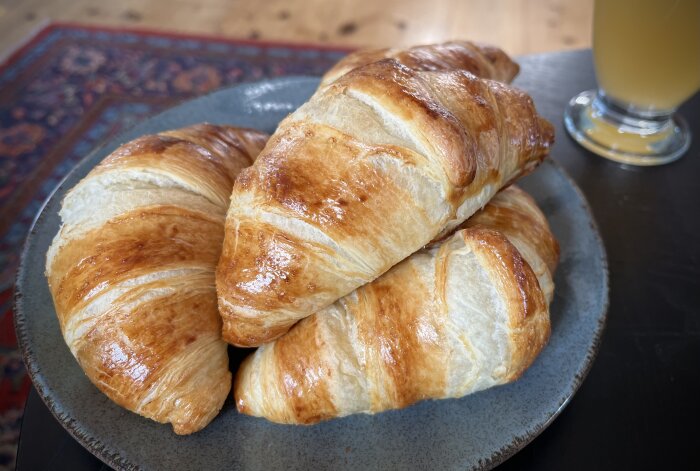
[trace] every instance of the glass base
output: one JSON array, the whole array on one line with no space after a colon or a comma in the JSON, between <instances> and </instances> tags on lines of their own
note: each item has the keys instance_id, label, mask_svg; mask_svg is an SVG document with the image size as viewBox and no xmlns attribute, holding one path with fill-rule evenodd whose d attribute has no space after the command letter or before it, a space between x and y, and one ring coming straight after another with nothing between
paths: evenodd
<instances>
[{"instance_id":1,"label":"glass base","mask_svg":"<svg viewBox=\"0 0 700 471\"><path fill-rule=\"evenodd\" d=\"M581 93L570 100L565 111L564 121L568 133L582 146L599 155L617 162L633 165L646 166L660 165L674 161L681 157L689 148L691 137L687 124L677 113L664 116L650 114L646 116L630 112L629 110L617 105L597 90L590 90Z\"/></svg>"}]
</instances>

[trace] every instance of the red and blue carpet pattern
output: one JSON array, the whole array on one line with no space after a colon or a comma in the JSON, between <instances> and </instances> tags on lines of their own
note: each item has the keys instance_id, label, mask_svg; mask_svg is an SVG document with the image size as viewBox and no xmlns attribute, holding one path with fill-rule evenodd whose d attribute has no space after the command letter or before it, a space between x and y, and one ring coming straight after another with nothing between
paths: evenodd
<instances>
[{"instance_id":1,"label":"red and blue carpet pattern","mask_svg":"<svg viewBox=\"0 0 700 471\"><path fill-rule=\"evenodd\" d=\"M0 65L0 468L13 469L21 418L29 384L16 343L12 321L11 291L22 245L34 217L52 190L77 162L98 145L143 118L187 99L242 82L286 75L320 75L347 52L342 50L323 47L239 41L141 31L107 29L56 23L47 27Z\"/></svg>"}]
</instances>

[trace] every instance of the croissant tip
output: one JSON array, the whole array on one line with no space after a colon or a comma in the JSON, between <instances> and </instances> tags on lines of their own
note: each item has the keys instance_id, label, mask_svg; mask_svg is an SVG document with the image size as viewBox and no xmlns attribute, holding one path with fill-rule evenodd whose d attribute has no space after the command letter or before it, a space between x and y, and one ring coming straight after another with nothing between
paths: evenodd
<instances>
[{"instance_id":1,"label":"croissant tip","mask_svg":"<svg viewBox=\"0 0 700 471\"><path fill-rule=\"evenodd\" d=\"M204 426L199 426L188 423L181 423L173 422L172 427L175 434L182 436L189 435L201 430Z\"/></svg>"},{"instance_id":2,"label":"croissant tip","mask_svg":"<svg viewBox=\"0 0 700 471\"><path fill-rule=\"evenodd\" d=\"M247 415L250 415L250 409L247 403L244 399L239 397L235 399L236 408L239 413Z\"/></svg>"}]
</instances>

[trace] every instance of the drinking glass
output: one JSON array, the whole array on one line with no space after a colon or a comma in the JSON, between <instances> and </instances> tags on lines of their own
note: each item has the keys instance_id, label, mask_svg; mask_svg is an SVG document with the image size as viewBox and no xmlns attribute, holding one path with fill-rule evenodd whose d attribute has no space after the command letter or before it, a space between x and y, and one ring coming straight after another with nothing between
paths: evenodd
<instances>
[{"instance_id":1,"label":"drinking glass","mask_svg":"<svg viewBox=\"0 0 700 471\"><path fill-rule=\"evenodd\" d=\"M565 111L565 126L573 138L583 146L595 153L618 162L635 165L659 165L679 159L690 145L691 136L687 124L675 110L700 88L700 0L596 0L594 5L593 50L595 68L599 89L582 92L571 99Z\"/></svg>"}]
</instances>

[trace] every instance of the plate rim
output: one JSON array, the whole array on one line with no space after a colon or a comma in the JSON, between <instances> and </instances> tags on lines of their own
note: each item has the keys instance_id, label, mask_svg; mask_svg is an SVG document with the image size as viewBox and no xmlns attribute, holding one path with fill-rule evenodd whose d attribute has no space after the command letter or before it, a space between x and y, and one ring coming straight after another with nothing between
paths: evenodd
<instances>
[{"instance_id":1,"label":"plate rim","mask_svg":"<svg viewBox=\"0 0 700 471\"><path fill-rule=\"evenodd\" d=\"M18 344L26 370L38 395L54 417L61 425L79 444L106 464L117 469L136 470L143 469L139 464L133 463L122 456L118 451L98 438L81 430L79 422L60 409L51 392L43 383L42 376L29 344L26 328L27 320L22 300L24 296L21 287L25 278L27 255L30 243L36 235L37 225L46 215L45 208L69 178L96 154L115 142L124 140L133 130L147 121L155 120L181 106L214 95L241 88L246 88L264 83L319 81L319 77L304 75L294 75L247 82L224 88L181 102L143 119L101 143L80 159L53 189L42 203L34 217L26 237L23 243L13 289L13 322ZM590 221L590 229L597 244L601 248L602 292L601 307L589 348L587 349L582 369L575 374L573 382L564 399L555 411L543 422L536 424L534 428L515 438L501 449L493 451L490 456L481 460L470 469L475 470L489 470L504 462L530 443L546 429L557 418L570 402L591 370L599 351L607 321L610 300L609 267L607 252L599 227L589 203L583 192L561 164L549 156L545 160L563 177L579 198L582 208Z\"/></svg>"}]
</instances>

